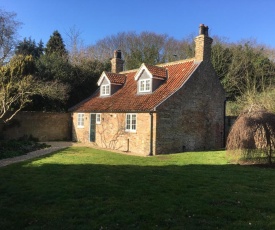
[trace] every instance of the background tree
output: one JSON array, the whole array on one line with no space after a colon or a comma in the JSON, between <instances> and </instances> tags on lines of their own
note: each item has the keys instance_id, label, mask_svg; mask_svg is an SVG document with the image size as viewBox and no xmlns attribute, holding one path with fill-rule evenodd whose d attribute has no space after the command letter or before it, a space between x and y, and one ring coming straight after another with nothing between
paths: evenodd
<instances>
[{"instance_id":1,"label":"background tree","mask_svg":"<svg viewBox=\"0 0 275 230\"><path fill-rule=\"evenodd\" d=\"M105 62L107 60L112 57L114 49L122 49L123 57L125 61L125 70L130 69L134 69L140 67L141 63L145 63L153 65L164 62L171 61L179 60L185 58L192 57L194 53L194 44L187 39L185 39L178 41L169 36L165 34L158 34L151 32L143 32L139 34L132 32L117 33L117 35L109 36L105 38L98 41L95 45L88 47L86 52L90 58Z\"/></svg>"},{"instance_id":2,"label":"background tree","mask_svg":"<svg viewBox=\"0 0 275 230\"><path fill-rule=\"evenodd\" d=\"M24 56L20 55L14 57L8 64L0 68L0 99L1 103L0 110L0 121L6 122L10 120L21 110L29 103L31 103L33 95L39 95L53 99L64 100L67 95L67 86L56 81L43 81L38 79L31 74L33 69L34 61L33 56Z\"/></svg>"},{"instance_id":3,"label":"background tree","mask_svg":"<svg viewBox=\"0 0 275 230\"><path fill-rule=\"evenodd\" d=\"M229 102L228 103L228 112L232 115L239 115L247 106L251 106L254 104L259 104L268 99L272 94L268 93L275 89L275 65L274 60L270 59L270 55L272 50L262 45L260 45L252 41L248 41L232 44L226 43L220 40L216 40L213 45L212 54L212 63L226 91ZM275 104L271 105L273 100L269 101L267 109L272 107L275 108Z\"/></svg>"},{"instance_id":4,"label":"background tree","mask_svg":"<svg viewBox=\"0 0 275 230\"><path fill-rule=\"evenodd\" d=\"M62 38L60 33L56 30L57 31L54 31L46 45L45 51L47 56L48 55L54 54L60 56L67 56L68 53L65 47L65 45Z\"/></svg>"},{"instance_id":5,"label":"background tree","mask_svg":"<svg viewBox=\"0 0 275 230\"><path fill-rule=\"evenodd\" d=\"M86 48L82 39L81 38L81 33L75 26L68 29L70 30L66 32L67 38L67 45L69 53L69 60L71 64L76 65L80 64L81 61L79 60L87 59L88 61L89 57L87 54Z\"/></svg>"},{"instance_id":6,"label":"background tree","mask_svg":"<svg viewBox=\"0 0 275 230\"><path fill-rule=\"evenodd\" d=\"M34 110L57 111L66 111L70 107L78 103L91 95L98 87L96 83L99 77L104 70L110 70L110 61L102 62L95 60L90 60L86 58L79 57L77 62L69 62L66 58L58 56L54 54L52 55L43 55L38 59L36 61L36 70L35 75L40 79L44 81L58 81L70 86L68 93L68 101L51 100L51 101L47 98L43 98L40 96L34 96L32 105L27 107L28 110Z\"/></svg>"},{"instance_id":7,"label":"background tree","mask_svg":"<svg viewBox=\"0 0 275 230\"><path fill-rule=\"evenodd\" d=\"M90 96L98 89L97 82L99 78L103 71L110 71L111 67L110 61L108 60L104 62L101 62L97 60L90 60L83 58L84 59L79 59L79 63L77 65L73 65L73 70L74 78L70 81L71 89L71 90L68 102L68 107L74 106L76 104Z\"/></svg>"},{"instance_id":8,"label":"background tree","mask_svg":"<svg viewBox=\"0 0 275 230\"><path fill-rule=\"evenodd\" d=\"M35 58L39 58L43 53L44 49L44 46L42 40L37 44L36 44L35 40L24 38L22 42L21 40L16 47L15 52L16 55L31 55Z\"/></svg>"},{"instance_id":9,"label":"background tree","mask_svg":"<svg viewBox=\"0 0 275 230\"><path fill-rule=\"evenodd\" d=\"M3 10L0 9L0 66L4 64L7 59L11 57L13 49L15 48L17 39L17 31L19 28L21 24L20 22L16 20L16 13L11 12L7 12Z\"/></svg>"}]
</instances>

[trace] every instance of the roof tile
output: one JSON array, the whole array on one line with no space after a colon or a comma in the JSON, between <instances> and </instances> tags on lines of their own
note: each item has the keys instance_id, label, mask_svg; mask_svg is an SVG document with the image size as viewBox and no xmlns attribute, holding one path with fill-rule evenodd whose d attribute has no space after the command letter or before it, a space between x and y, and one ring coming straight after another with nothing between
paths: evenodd
<instances>
[{"instance_id":1,"label":"roof tile","mask_svg":"<svg viewBox=\"0 0 275 230\"><path fill-rule=\"evenodd\" d=\"M122 74L115 73L105 72L106 76L107 76L111 83L112 84L124 84L126 80L126 75Z\"/></svg>"},{"instance_id":2,"label":"roof tile","mask_svg":"<svg viewBox=\"0 0 275 230\"><path fill-rule=\"evenodd\" d=\"M153 76L163 78L165 79L167 77L166 74L166 68L163 67L153 66L145 64L146 68L150 71Z\"/></svg>"},{"instance_id":3,"label":"roof tile","mask_svg":"<svg viewBox=\"0 0 275 230\"><path fill-rule=\"evenodd\" d=\"M148 70L156 74L160 77L162 77L165 70L165 77L166 75L166 68L168 72L168 76L167 80L162 83L153 93L145 94L137 94L137 83L134 78L137 70L133 71L129 71L124 74L118 74L108 73L108 79L111 75L112 81L123 82L123 76L126 76L124 85L117 92L112 95L108 97L100 97L100 90L97 90L89 99L84 101L73 108L72 110L78 112L134 112L151 111L175 92L182 87L182 86L197 67L200 64L193 59L184 61L172 63L168 63L167 65L162 65L162 67L150 66L147 65Z\"/></svg>"}]
</instances>

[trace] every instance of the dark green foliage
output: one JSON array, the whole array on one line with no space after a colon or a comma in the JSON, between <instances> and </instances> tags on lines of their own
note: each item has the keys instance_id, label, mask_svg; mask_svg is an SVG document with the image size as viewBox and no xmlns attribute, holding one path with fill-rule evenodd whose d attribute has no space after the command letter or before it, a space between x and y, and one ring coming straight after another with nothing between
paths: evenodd
<instances>
[{"instance_id":1,"label":"dark green foliage","mask_svg":"<svg viewBox=\"0 0 275 230\"><path fill-rule=\"evenodd\" d=\"M23 155L36 150L41 149L48 147L49 146L43 143L38 143L36 139L30 136L30 137L25 136L18 140L7 140L9 141L0 140L0 159L2 159L14 157Z\"/></svg>"},{"instance_id":2,"label":"dark green foliage","mask_svg":"<svg viewBox=\"0 0 275 230\"><path fill-rule=\"evenodd\" d=\"M104 70L110 69L110 65L109 61L105 63L100 62L96 60L92 61L82 59L78 65L73 65L69 62L64 57L60 57L56 54L49 55L44 55L39 58L36 62L36 66L37 70L36 74L41 80L48 81L57 80L65 84L70 86L70 90L68 100L64 102L65 101L52 100L38 96L33 97L32 104L25 109L37 111L41 110L46 111L66 111L70 107L76 104L90 96L98 87L96 83L99 77Z\"/></svg>"},{"instance_id":3,"label":"dark green foliage","mask_svg":"<svg viewBox=\"0 0 275 230\"><path fill-rule=\"evenodd\" d=\"M15 50L15 54L18 55L22 55L26 56L27 55L31 55L36 58L38 58L43 54L44 48L43 42L41 40L37 45L34 39L33 41L30 37L27 41L27 38L24 38L24 40L18 43L18 44Z\"/></svg>"},{"instance_id":4,"label":"dark green foliage","mask_svg":"<svg viewBox=\"0 0 275 230\"><path fill-rule=\"evenodd\" d=\"M230 85L228 85L228 75L229 69L231 64L232 56L233 55L229 47L226 46L225 43L216 38L215 40L214 38L214 43L212 46L212 58L211 60L214 68L221 82L226 90L227 96L228 97L232 97L234 94L234 92L231 92Z\"/></svg>"},{"instance_id":5,"label":"dark green foliage","mask_svg":"<svg viewBox=\"0 0 275 230\"><path fill-rule=\"evenodd\" d=\"M38 78L35 73L36 66L33 56L29 56L17 55L12 58L8 64L0 68L0 91L1 89L0 97L1 101L0 112L0 121L6 122L12 119L17 113L28 105L32 102L33 97L39 96L53 100L60 101L65 101L68 95L68 86L57 80L41 79Z\"/></svg>"},{"instance_id":6,"label":"dark green foliage","mask_svg":"<svg viewBox=\"0 0 275 230\"><path fill-rule=\"evenodd\" d=\"M95 92L98 88L97 82L99 78L103 71L110 71L110 67L111 67L109 60L106 62L102 62L95 60L87 60L83 59L79 65L74 65L73 68L73 72L74 76L69 83L71 86L71 91L70 96L68 102L68 107L74 106L76 104L90 96Z\"/></svg>"},{"instance_id":7,"label":"dark green foliage","mask_svg":"<svg viewBox=\"0 0 275 230\"><path fill-rule=\"evenodd\" d=\"M264 91L274 85L275 67L275 63L269 57L264 47L248 42L237 44L229 44L216 39L212 48L212 63L225 89L230 100L234 100L238 97L245 95L253 96Z\"/></svg>"},{"instance_id":8,"label":"dark green foliage","mask_svg":"<svg viewBox=\"0 0 275 230\"><path fill-rule=\"evenodd\" d=\"M46 50L46 55L49 55L54 54L60 56L67 56L68 53L65 47L65 45L62 38L60 33L57 30L53 32L53 33L50 37L49 41L47 42L45 52Z\"/></svg>"}]
</instances>

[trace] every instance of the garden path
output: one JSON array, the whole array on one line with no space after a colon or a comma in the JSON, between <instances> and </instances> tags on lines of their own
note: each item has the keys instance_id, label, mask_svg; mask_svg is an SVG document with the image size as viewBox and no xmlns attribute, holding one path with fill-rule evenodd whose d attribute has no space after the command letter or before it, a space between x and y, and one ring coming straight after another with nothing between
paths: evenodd
<instances>
[{"instance_id":1,"label":"garden path","mask_svg":"<svg viewBox=\"0 0 275 230\"><path fill-rule=\"evenodd\" d=\"M38 157L48 154L52 153L59 150L64 149L71 146L83 146L95 148L100 149L99 147L91 144L86 143L68 142L42 142L51 146L51 147L34 151L26 154L27 155L22 155L17 157L9 158L4 159L0 160L0 167L2 167L15 163L24 161ZM126 152L117 150L108 149L108 151L112 151L118 153L126 154L128 155L132 155L141 156L141 155L134 153L130 152ZM145 154L143 157L146 156Z\"/></svg>"},{"instance_id":2,"label":"garden path","mask_svg":"<svg viewBox=\"0 0 275 230\"><path fill-rule=\"evenodd\" d=\"M11 158L8 158L0 160L0 167L3 167L14 163L21 162L27 160L45 155L68 147L73 145L77 143L69 142L46 142L47 145L48 143L51 147L34 151L26 154L27 155L23 155Z\"/></svg>"}]
</instances>

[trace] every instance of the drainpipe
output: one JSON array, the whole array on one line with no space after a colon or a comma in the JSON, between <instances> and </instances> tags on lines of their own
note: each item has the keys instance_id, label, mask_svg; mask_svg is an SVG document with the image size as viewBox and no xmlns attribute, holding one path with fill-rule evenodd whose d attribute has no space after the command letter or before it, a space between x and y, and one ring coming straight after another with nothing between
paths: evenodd
<instances>
[{"instance_id":1,"label":"drainpipe","mask_svg":"<svg viewBox=\"0 0 275 230\"><path fill-rule=\"evenodd\" d=\"M224 125L223 130L224 128L223 133L223 146L225 149L226 145L226 107L227 97L224 101Z\"/></svg>"},{"instance_id":2,"label":"drainpipe","mask_svg":"<svg viewBox=\"0 0 275 230\"><path fill-rule=\"evenodd\" d=\"M153 156L153 112L148 113L150 114L150 149L149 156Z\"/></svg>"}]
</instances>

